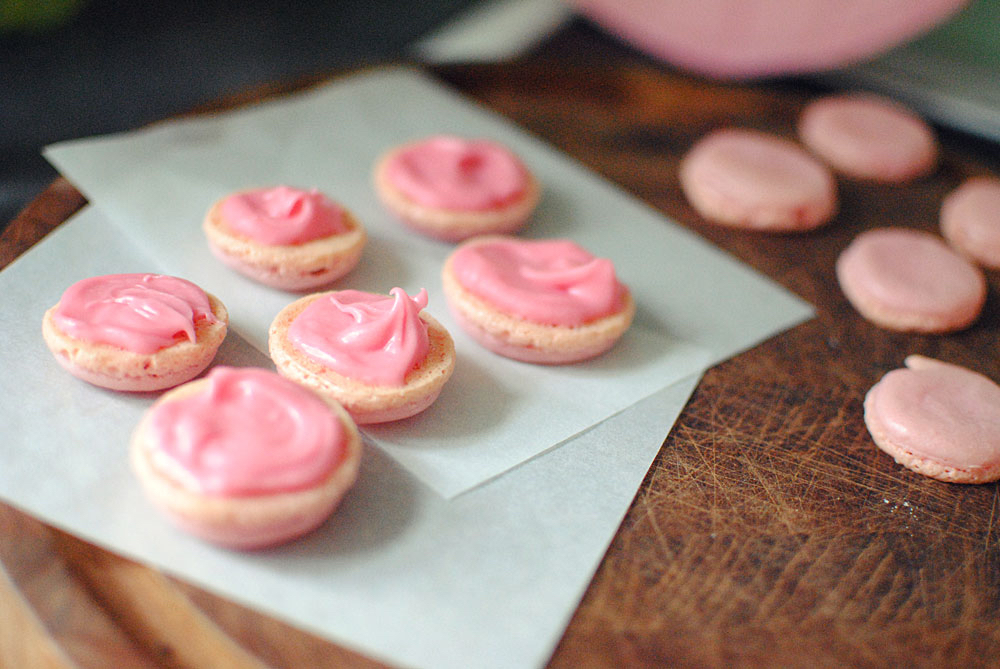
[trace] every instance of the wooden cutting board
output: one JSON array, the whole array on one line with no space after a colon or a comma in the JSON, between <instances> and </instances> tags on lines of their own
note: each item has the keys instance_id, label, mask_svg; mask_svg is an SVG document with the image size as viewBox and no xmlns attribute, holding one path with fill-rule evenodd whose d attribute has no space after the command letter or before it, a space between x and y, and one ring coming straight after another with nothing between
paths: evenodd
<instances>
[{"instance_id":1,"label":"wooden cutting board","mask_svg":"<svg viewBox=\"0 0 1000 669\"><path fill-rule=\"evenodd\" d=\"M965 365L1000 380L1000 274L989 272L990 294L982 319L966 332L943 337L883 332L861 319L842 297L834 278L835 256L863 229L889 225L935 230L941 198L968 176L1000 172L1000 147L956 133L942 132L943 160L935 174L911 185L885 186L840 179L841 211L830 227L802 236L765 236L718 228L702 222L683 199L677 183L677 161L699 136L721 125L752 127L791 136L799 109L820 91L798 81L719 85L676 74L574 24L529 57L503 65L441 67L432 73L529 130L814 304L818 317L710 370L669 436L666 440L551 661L553 667L684 666L974 666L1000 663L1000 492L997 485L958 486L926 479L901 468L874 447L862 421L861 397L877 379L915 352ZM0 663L4 666L195 666L366 667L377 663L72 538L9 507L0 506ZM0 264L6 265L85 202L67 182L58 179L0 235ZM225 107L287 90L290 85L219 103ZM627 235L628 221L607 221Z\"/></svg>"}]
</instances>

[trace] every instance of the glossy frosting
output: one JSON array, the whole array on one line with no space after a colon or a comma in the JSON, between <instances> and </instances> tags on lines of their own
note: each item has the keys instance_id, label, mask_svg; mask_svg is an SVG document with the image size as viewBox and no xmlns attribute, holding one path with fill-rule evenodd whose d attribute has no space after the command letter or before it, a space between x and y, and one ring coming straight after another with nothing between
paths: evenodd
<instances>
[{"instance_id":1,"label":"glossy frosting","mask_svg":"<svg viewBox=\"0 0 1000 669\"><path fill-rule=\"evenodd\" d=\"M988 465L1000 462L1000 387L987 377L962 367L920 356L910 356L905 360L906 368L890 371L870 391L866 403L866 420L877 427L888 439L901 448L916 455L958 468Z\"/></svg>"},{"instance_id":2,"label":"glossy frosting","mask_svg":"<svg viewBox=\"0 0 1000 669\"><path fill-rule=\"evenodd\" d=\"M221 201L220 211L226 226L236 232L261 243L273 245L295 245L347 231L344 209L315 189L303 190L282 186L254 190L232 195Z\"/></svg>"},{"instance_id":3,"label":"glossy frosting","mask_svg":"<svg viewBox=\"0 0 1000 669\"><path fill-rule=\"evenodd\" d=\"M504 312L546 325L575 326L618 312L623 307L624 287L617 279L612 261L596 257L570 240L533 240L497 239L466 244L455 251L452 260L452 268L459 283L467 290Z\"/></svg>"},{"instance_id":4,"label":"glossy frosting","mask_svg":"<svg viewBox=\"0 0 1000 669\"><path fill-rule=\"evenodd\" d=\"M139 353L149 354L171 345L179 338L185 338L192 342L196 340L195 323L200 319L215 322L208 296L197 285L183 279L155 274L118 274L88 278L74 284L65 291L53 316L54 324L65 334L80 340L108 344Z\"/></svg>"},{"instance_id":5,"label":"glossy frosting","mask_svg":"<svg viewBox=\"0 0 1000 669\"><path fill-rule=\"evenodd\" d=\"M293 345L313 360L348 378L375 385L402 386L408 373L422 362L430 348L427 327L418 313L428 305L426 289L411 299L401 288L393 288L388 296L351 290L328 293L311 302L294 320L288 329L288 336Z\"/></svg>"},{"instance_id":6,"label":"glossy frosting","mask_svg":"<svg viewBox=\"0 0 1000 669\"><path fill-rule=\"evenodd\" d=\"M487 210L507 205L522 195L528 187L528 175L520 160L504 147L496 143L483 140L467 140L452 136L437 136L403 147L386 164L386 175L391 184L410 199L424 206L450 210Z\"/></svg>"},{"instance_id":7,"label":"glossy frosting","mask_svg":"<svg viewBox=\"0 0 1000 669\"><path fill-rule=\"evenodd\" d=\"M152 410L148 425L151 456L157 467L188 488L208 495L241 496L295 491L316 485L325 479L344 457L346 433L339 419L323 401L305 388L263 369L217 367L206 377L207 387L186 396L158 404Z\"/></svg>"}]
</instances>

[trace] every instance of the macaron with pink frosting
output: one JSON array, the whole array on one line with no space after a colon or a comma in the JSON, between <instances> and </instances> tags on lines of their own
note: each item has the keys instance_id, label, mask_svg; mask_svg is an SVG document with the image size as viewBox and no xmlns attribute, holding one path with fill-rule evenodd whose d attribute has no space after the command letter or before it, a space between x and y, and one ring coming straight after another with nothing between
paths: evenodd
<instances>
[{"instance_id":1,"label":"macaron with pink frosting","mask_svg":"<svg viewBox=\"0 0 1000 669\"><path fill-rule=\"evenodd\" d=\"M864 402L865 422L876 445L902 465L922 475L953 483L985 483L1000 479L1000 386L988 377L960 366L917 355L905 358L905 368L890 371L868 391Z\"/></svg>"},{"instance_id":2,"label":"macaron with pink frosting","mask_svg":"<svg viewBox=\"0 0 1000 669\"><path fill-rule=\"evenodd\" d=\"M229 267L263 284L290 291L307 291L329 284L351 271L360 260L367 238L365 229L347 209L316 189L302 189L281 185L233 193L219 200L209 209L203 222L203 229L212 253Z\"/></svg>"},{"instance_id":3,"label":"macaron with pink frosting","mask_svg":"<svg viewBox=\"0 0 1000 669\"><path fill-rule=\"evenodd\" d=\"M436 135L394 148L380 158L374 169L374 183L377 194L387 209L413 229L423 234L446 241L459 241L481 234L513 233L524 226L540 200L540 186L525 164L507 147L497 142L484 139L470 139L449 135Z\"/></svg>"},{"instance_id":4,"label":"macaron with pink frosting","mask_svg":"<svg viewBox=\"0 0 1000 669\"><path fill-rule=\"evenodd\" d=\"M120 391L157 391L191 380L209 366L225 337L228 327L228 313L222 302L190 281L172 276L133 273L98 276L78 281L65 291L56 305L45 312L42 324L43 338L59 364L76 377L95 385Z\"/></svg>"},{"instance_id":5,"label":"macaron with pink frosting","mask_svg":"<svg viewBox=\"0 0 1000 669\"><path fill-rule=\"evenodd\" d=\"M501 236L490 236L467 241L453 251L446 261L442 271L443 288L451 313L461 328L482 346L498 354L521 361L542 364L568 364L595 357L610 349L629 327L635 312L635 304L628 288L618 280L611 260L597 257L568 239L527 240Z\"/></svg>"},{"instance_id":6,"label":"macaron with pink frosting","mask_svg":"<svg viewBox=\"0 0 1000 669\"><path fill-rule=\"evenodd\" d=\"M425 410L436 400L453 371L456 357L453 340L446 328L425 311L429 299L424 289L413 298L400 288L393 288L388 295L349 290L313 294L296 300L277 314L269 330L268 350L280 374L342 404L358 424L382 423L410 417Z\"/></svg>"},{"instance_id":7,"label":"macaron with pink frosting","mask_svg":"<svg viewBox=\"0 0 1000 669\"><path fill-rule=\"evenodd\" d=\"M982 271L936 236L924 231L902 228L879 228L864 232L857 236L839 256L836 263L836 273L841 289L850 302L866 319L879 326L891 330L927 333L944 333L964 329L978 319L986 300L987 284Z\"/></svg>"},{"instance_id":8,"label":"macaron with pink frosting","mask_svg":"<svg viewBox=\"0 0 1000 669\"><path fill-rule=\"evenodd\" d=\"M234 549L257 549L281 544L308 533L324 523L357 478L362 449L358 430L343 408L270 371L254 368L217 367L204 377L166 393L147 412L133 432L130 449L132 468L151 501L178 527L206 541Z\"/></svg>"}]
</instances>

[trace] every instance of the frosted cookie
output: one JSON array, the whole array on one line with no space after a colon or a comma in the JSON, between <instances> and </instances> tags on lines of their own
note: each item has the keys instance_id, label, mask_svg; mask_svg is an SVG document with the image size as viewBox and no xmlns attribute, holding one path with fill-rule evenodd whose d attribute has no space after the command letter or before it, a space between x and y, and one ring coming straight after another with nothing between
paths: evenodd
<instances>
[{"instance_id":1,"label":"frosted cookie","mask_svg":"<svg viewBox=\"0 0 1000 669\"><path fill-rule=\"evenodd\" d=\"M297 300L278 313L269 330L269 352L280 374L341 403L358 424L368 424L398 420L415 415L432 404L453 372L455 361L454 344L448 331L424 310L427 305L427 294L424 290L412 299L401 288L393 288L389 296L350 290L313 294Z\"/></svg>"},{"instance_id":2,"label":"frosted cookie","mask_svg":"<svg viewBox=\"0 0 1000 669\"><path fill-rule=\"evenodd\" d=\"M679 180L687 200L700 215L711 221L725 225L767 232L802 232L821 226L832 218L838 207L835 181L829 169L792 141L758 131L741 129L722 129L709 134L695 144L681 161Z\"/></svg>"},{"instance_id":3,"label":"frosted cookie","mask_svg":"<svg viewBox=\"0 0 1000 669\"><path fill-rule=\"evenodd\" d=\"M545 364L565 364L592 358L610 349L630 325L635 312L635 304L627 287L618 281L611 260L596 257L569 240L523 240L507 237L486 237L465 242L449 256L442 270L443 288L450 310L459 326L484 347L503 356L527 362Z\"/></svg>"},{"instance_id":4,"label":"frosted cookie","mask_svg":"<svg viewBox=\"0 0 1000 669\"><path fill-rule=\"evenodd\" d=\"M993 177L976 177L968 180L944 198L940 214L940 223L942 234L953 247L974 261L993 269L1000 269L1000 179Z\"/></svg>"},{"instance_id":5,"label":"frosted cookie","mask_svg":"<svg viewBox=\"0 0 1000 669\"><path fill-rule=\"evenodd\" d=\"M133 432L130 450L132 467L149 498L177 526L209 542L236 549L255 549L279 544L308 533L324 522L357 478L362 445L356 427L342 408L275 374L263 369L218 367L205 377L168 392L149 409Z\"/></svg>"},{"instance_id":6,"label":"frosted cookie","mask_svg":"<svg viewBox=\"0 0 1000 669\"><path fill-rule=\"evenodd\" d=\"M191 282L179 278L155 274L119 274L93 277L75 283L65 291L56 305L45 312L42 325L44 340L60 365L75 376L97 386L124 391L154 391L178 385L196 376L209 365L226 335L228 324L228 312L220 301Z\"/></svg>"},{"instance_id":7,"label":"frosted cookie","mask_svg":"<svg viewBox=\"0 0 1000 669\"><path fill-rule=\"evenodd\" d=\"M883 228L863 232L837 257L836 274L842 290L850 302L865 318L881 327L893 330L938 333L954 331L967 327L977 319L984 305L987 289L985 278L980 270L932 234L916 230L897 228Z\"/></svg>"},{"instance_id":8,"label":"frosted cookie","mask_svg":"<svg viewBox=\"0 0 1000 669\"><path fill-rule=\"evenodd\" d=\"M959 366L912 354L905 359L906 368L890 371L869 390L864 403L866 424L876 445L902 465L920 474L944 481L959 483L983 483L1000 479L1000 386L985 376Z\"/></svg>"},{"instance_id":9,"label":"frosted cookie","mask_svg":"<svg viewBox=\"0 0 1000 669\"><path fill-rule=\"evenodd\" d=\"M375 189L383 204L407 225L424 234L447 241L460 241L476 235L490 233L512 233L524 226L540 199L540 185L519 158L501 144L485 140L469 140L453 136L440 135L404 145L388 152L377 163L374 172Z\"/></svg>"},{"instance_id":10,"label":"frosted cookie","mask_svg":"<svg viewBox=\"0 0 1000 669\"><path fill-rule=\"evenodd\" d=\"M366 241L366 231L351 213L316 189L302 190L285 186L277 186L236 193L219 200L208 211L203 223L203 229L213 254L229 267L263 284L290 291L304 291L328 284L345 275L357 265Z\"/></svg>"},{"instance_id":11,"label":"frosted cookie","mask_svg":"<svg viewBox=\"0 0 1000 669\"><path fill-rule=\"evenodd\" d=\"M807 105L800 116L798 130L800 138L809 149L839 172L852 177L883 182L905 182L927 174L935 168L938 156L938 144L934 133L930 126L912 111L890 100L868 94L843 94L820 98Z\"/></svg>"}]
</instances>

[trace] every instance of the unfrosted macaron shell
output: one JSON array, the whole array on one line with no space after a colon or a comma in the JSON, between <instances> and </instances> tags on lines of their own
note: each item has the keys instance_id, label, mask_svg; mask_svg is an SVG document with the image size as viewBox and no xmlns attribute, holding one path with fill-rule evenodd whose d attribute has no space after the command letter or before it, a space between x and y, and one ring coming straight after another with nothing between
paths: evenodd
<instances>
[{"instance_id":1,"label":"unfrosted macaron shell","mask_svg":"<svg viewBox=\"0 0 1000 669\"><path fill-rule=\"evenodd\" d=\"M825 224L835 215L838 205L836 183L830 170L793 141L772 134L746 129L727 128L712 132L698 141L682 160L679 176L681 186L688 201L700 215L711 221L729 226L768 232L803 232Z\"/></svg>"},{"instance_id":2,"label":"unfrosted macaron shell","mask_svg":"<svg viewBox=\"0 0 1000 669\"><path fill-rule=\"evenodd\" d=\"M936 166L939 151L935 135L931 127L916 114L895 101L869 94L848 93L818 98L805 107L800 117L798 131L801 140L811 151L839 172L852 177L886 183L905 182L927 174Z\"/></svg>"},{"instance_id":3,"label":"unfrosted macaron shell","mask_svg":"<svg viewBox=\"0 0 1000 669\"><path fill-rule=\"evenodd\" d=\"M980 270L933 234L917 230L898 228L882 228L867 231L857 236L838 258L836 265L837 278L844 294L861 315L878 326L891 330L936 333L956 331L968 327L979 317L985 301L987 289L985 278Z\"/></svg>"},{"instance_id":4,"label":"unfrosted macaron shell","mask_svg":"<svg viewBox=\"0 0 1000 669\"><path fill-rule=\"evenodd\" d=\"M945 481L959 483L984 483L1000 479L1000 386L987 377L962 367L913 354L905 359L906 368L890 371L868 391L864 404L866 425L877 446L890 455L900 464L920 474Z\"/></svg>"},{"instance_id":5,"label":"unfrosted macaron shell","mask_svg":"<svg viewBox=\"0 0 1000 669\"><path fill-rule=\"evenodd\" d=\"M941 232L952 246L975 262L992 269L1000 269L1000 179L993 177L976 177L968 180L946 196L942 204L940 215Z\"/></svg>"}]
</instances>

